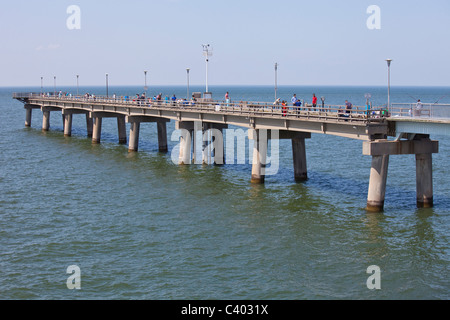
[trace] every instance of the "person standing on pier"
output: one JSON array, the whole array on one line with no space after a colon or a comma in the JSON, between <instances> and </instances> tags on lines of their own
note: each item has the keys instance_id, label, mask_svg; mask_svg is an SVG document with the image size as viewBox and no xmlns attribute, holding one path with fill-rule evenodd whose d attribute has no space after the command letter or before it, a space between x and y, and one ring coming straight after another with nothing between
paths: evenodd
<instances>
[{"instance_id":1,"label":"person standing on pier","mask_svg":"<svg viewBox=\"0 0 450 320\"><path fill-rule=\"evenodd\" d=\"M317 104L317 100L318 100L315 94L313 93L312 103L314 110L315 112L316 110Z\"/></svg>"},{"instance_id":2,"label":"person standing on pier","mask_svg":"<svg viewBox=\"0 0 450 320\"><path fill-rule=\"evenodd\" d=\"M297 96L295 95L297 94L293 94L293 97L291 98L291 102L294 107L295 105L298 100Z\"/></svg>"},{"instance_id":3,"label":"person standing on pier","mask_svg":"<svg viewBox=\"0 0 450 320\"><path fill-rule=\"evenodd\" d=\"M352 103L351 103L347 100L345 100L346 109L346 113L348 114L352 111L350 111L352 108Z\"/></svg>"},{"instance_id":4,"label":"person standing on pier","mask_svg":"<svg viewBox=\"0 0 450 320\"><path fill-rule=\"evenodd\" d=\"M229 92L227 91L225 95L225 100L227 104L227 108L229 105L228 104L230 103Z\"/></svg>"},{"instance_id":5,"label":"person standing on pier","mask_svg":"<svg viewBox=\"0 0 450 320\"><path fill-rule=\"evenodd\" d=\"M283 100L281 104L282 104L282 116L285 117L287 116L287 105L286 101Z\"/></svg>"},{"instance_id":6,"label":"person standing on pier","mask_svg":"<svg viewBox=\"0 0 450 320\"><path fill-rule=\"evenodd\" d=\"M421 116L423 106L421 100L419 99L416 104L416 106L415 115L419 117Z\"/></svg>"}]
</instances>

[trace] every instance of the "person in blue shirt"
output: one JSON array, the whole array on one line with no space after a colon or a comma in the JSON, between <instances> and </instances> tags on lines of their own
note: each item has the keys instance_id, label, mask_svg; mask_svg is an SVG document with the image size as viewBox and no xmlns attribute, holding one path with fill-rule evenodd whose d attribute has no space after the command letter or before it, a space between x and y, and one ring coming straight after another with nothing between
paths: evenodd
<instances>
[{"instance_id":1,"label":"person in blue shirt","mask_svg":"<svg viewBox=\"0 0 450 320\"><path fill-rule=\"evenodd\" d=\"M295 105L298 100L298 97L297 99L296 95L295 93L291 99L291 102L294 107Z\"/></svg>"}]
</instances>

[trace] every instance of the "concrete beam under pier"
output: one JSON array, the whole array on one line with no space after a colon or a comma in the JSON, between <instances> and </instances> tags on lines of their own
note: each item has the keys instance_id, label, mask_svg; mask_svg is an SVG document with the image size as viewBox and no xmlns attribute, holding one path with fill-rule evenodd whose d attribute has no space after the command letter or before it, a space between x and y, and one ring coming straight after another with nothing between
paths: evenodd
<instances>
[{"instance_id":1,"label":"concrete beam under pier","mask_svg":"<svg viewBox=\"0 0 450 320\"><path fill-rule=\"evenodd\" d=\"M163 153L168 152L167 134L167 130L166 123L171 121L170 119L148 116L126 116L125 119L126 122L130 123L130 138L128 152L138 152L139 137L140 127L140 123L157 123L158 140L159 152Z\"/></svg>"},{"instance_id":2,"label":"concrete beam under pier","mask_svg":"<svg viewBox=\"0 0 450 320\"><path fill-rule=\"evenodd\" d=\"M221 165L225 163L224 143L223 134L223 130L228 128L227 124L214 123L195 121L177 121L175 126L176 130L184 130L189 133L189 140L186 133L184 132L180 143L187 143L188 141L193 144L192 160L191 157L191 147L184 146L180 145L180 163L187 164L188 156L186 153L189 152L189 158L193 163L197 163L197 150L200 145L197 136L198 131L202 132L201 138L202 152L202 164L212 164Z\"/></svg>"},{"instance_id":3,"label":"concrete beam under pier","mask_svg":"<svg viewBox=\"0 0 450 320\"><path fill-rule=\"evenodd\" d=\"M38 105L26 104L25 103L24 107L26 111L26 115L25 124L26 127L31 127L32 115L32 110L35 109L40 109L41 106Z\"/></svg>"},{"instance_id":4,"label":"concrete beam under pier","mask_svg":"<svg viewBox=\"0 0 450 320\"><path fill-rule=\"evenodd\" d=\"M306 150L305 143L305 139L311 139L311 133L307 132L298 132L283 130L280 131L276 130L269 130L261 129L259 130L249 130L249 139L254 140L253 158L252 167L252 174L251 183L264 183L265 177L265 169L267 156L268 140L273 139L291 139L292 141L293 162L294 168L294 175L295 181L300 182L308 180L307 171Z\"/></svg>"},{"instance_id":5,"label":"concrete beam under pier","mask_svg":"<svg viewBox=\"0 0 450 320\"><path fill-rule=\"evenodd\" d=\"M59 108L48 106L44 106L40 108L43 114L42 131L48 131L50 127L50 115L52 111L61 111L61 109ZM63 125L64 127L64 122Z\"/></svg>"},{"instance_id":6,"label":"concrete beam under pier","mask_svg":"<svg viewBox=\"0 0 450 320\"><path fill-rule=\"evenodd\" d=\"M391 155L399 155L414 154L416 158L416 181L417 207L433 207L433 201L432 164L432 154L439 151L438 141L430 140L427 135L415 135L414 140L409 140L389 141L385 140L377 141L369 141L363 143L363 155L372 155L372 166L370 176L367 206L367 211L379 212L383 210L384 204L386 185L389 157Z\"/></svg>"},{"instance_id":7,"label":"concrete beam under pier","mask_svg":"<svg viewBox=\"0 0 450 320\"><path fill-rule=\"evenodd\" d=\"M96 144L100 142L101 138L101 134L102 118L116 118L117 120L118 131L119 141L120 144L126 144L127 140L126 135L126 127L125 120L126 116L121 114L116 113L102 112L88 112L89 116L92 120L92 143ZM90 131L90 121L86 117L88 136ZM78 110L80 111L75 113L85 113L84 110Z\"/></svg>"},{"instance_id":8,"label":"concrete beam under pier","mask_svg":"<svg viewBox=\"0 0 450 320\"><path fill-rule=\"evenodd\" d=\"M385 140L377 141L367 141L363 142L363 154L372 156L388 154L391 155L419 154L426 153L438 153L438 141L423 139L419 140L390 141Z\"/></svg>"}]
</instances>

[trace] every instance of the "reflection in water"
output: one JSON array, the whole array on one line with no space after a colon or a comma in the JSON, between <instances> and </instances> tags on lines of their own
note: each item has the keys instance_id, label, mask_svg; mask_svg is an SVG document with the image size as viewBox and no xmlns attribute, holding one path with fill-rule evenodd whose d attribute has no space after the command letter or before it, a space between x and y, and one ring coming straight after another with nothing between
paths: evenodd
<instances>
[{"instance_id":1,"label":"reflection in water","mask_svg":"<svg viewBox=\"0 0 450 320\"><path fill-rule=\"evenodd\" d=\"M365 258L368 265L377 265L384 270L390 258L389 251L389 247L386 238L390 238L386 233L385 226L382 224L388 223L386 216L382 213L376 213L366 212L366 217L364 220L365 229L366 231L364 236L365 238L365 246L364 244L366 254Z\"/></svg>"}]
</instances>

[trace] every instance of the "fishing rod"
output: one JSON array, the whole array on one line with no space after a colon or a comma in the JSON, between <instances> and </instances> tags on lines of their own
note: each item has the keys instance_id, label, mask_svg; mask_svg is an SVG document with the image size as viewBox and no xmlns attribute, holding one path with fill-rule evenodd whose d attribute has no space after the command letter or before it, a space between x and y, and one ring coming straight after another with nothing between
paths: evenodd
<instances>
[{"instance_id":1,"label":"fishing rod","mask_svg":"<svg viewBox=\"0 0 450 320\"><path fill-rule=\"evenodd\" d=\"M433 104L436 104L445 97L449 96L450 95L445 95L441 97Z\"/></svg>"}]
</instances>

